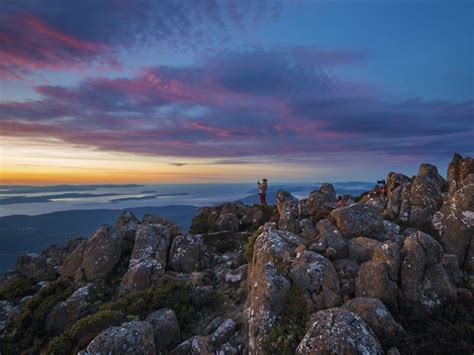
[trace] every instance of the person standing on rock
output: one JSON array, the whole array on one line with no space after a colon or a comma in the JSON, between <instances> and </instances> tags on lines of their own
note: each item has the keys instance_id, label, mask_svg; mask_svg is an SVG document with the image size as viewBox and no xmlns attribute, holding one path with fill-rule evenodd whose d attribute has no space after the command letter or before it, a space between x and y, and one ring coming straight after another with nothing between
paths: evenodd
<instances>
[{"instance_id":1,"label":"person standing on rock","mask_svg":"<svg viewBox=\"0 0 474 355\"><path fill-rule=\"evenodd\" d=\"M262 184L259 180L257 183L258 188L259 190L259 194L260 204L265 206L267 205L266 198L266 193L268 185L267 182L268 180L264 178Z\"/></svg>"}]
</instances>

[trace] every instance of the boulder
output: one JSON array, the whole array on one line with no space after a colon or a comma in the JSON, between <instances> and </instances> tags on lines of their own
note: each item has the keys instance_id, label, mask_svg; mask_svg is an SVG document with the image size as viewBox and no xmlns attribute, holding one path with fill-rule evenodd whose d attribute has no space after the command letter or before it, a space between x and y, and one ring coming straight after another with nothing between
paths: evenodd
<instances>
[{"instance_id":1,"label":"boulder","mask_svg":"<svg viewBox=\"0 0 474 355\"><path fill-rule=\"evenodd\" d=\"M379 210L372 206L365 204L358 203L333 210L330 215L331 219L334 220L343 237L355 237L359 236L372 237L377 235L383 231L383 219Z\"/></svg>"},{"instance_id":2,"label":"boulder","mask_svg":"<svg viewBox=\"0 0 474 355\"><path fill-rule=\"evenodd\" d=\"M373 252L372 261L380 261L384 263L387 269L389 277L393 281L398 281L398 274L400 266L400 250L401 248L399 244L391 241L387 241L374 248Z\"/></svg>"},{"instance_id":3,"label":"boulder","mask_svg":"<svg viewBox=\"0 0 474 355\"><path fill-rule=\"evenodd\" d=\"M388 269L384 262L380 261L369 261L362 264L359 270L356 282L356 289L355 293L356 297L363 297L378 298L385 304L391 306L397 306L398 288L396 283L390 279Z\"/></svg>"},{"instance_id":4,"label":"boulder","mask_svg":"<svg viewBox=\"0 0 474 355\"><path fill-rule=\"evenodd\" d=\"M19 313L19 307L16 306L11 302L5 300L1 300L0 303L0 337L3 332L5 328L8 321Z\"/></svg>"},{"instance_id":5,"label":"boulder","mask_svg":"<svg viewBox=\"0 0 474 355\"><path fill-rule=\"evenodd\" d=\"M127 272L122 279L120 290L123 292L129 292L143 290L154 284L158 283L166 268L167 254L171 242L171 238L167 228L158 224L153 224L143 223L139 225L136 235L135 242Z\"/></svg>"},{"instance_id":6,"label":"boulder","mask_svg":"<svg viewBox=\"0 0 474 355\"><path fill-rule=\"evenodd\" d=\"M188 273L202 270L207 266L208 262L202 235L192 235L188 234L176 237L173 241L171 245L169 258L170 268L174 271Z\"/></svg>"},{"instance_id":7,"label":"boulder","mask_svg":"<svg viewBox=\"0 0 474 355\"><path fill-rule=\"evenodd\" d=\"M89 284L78 289L64 301L60 302L53 307L46 317L45 324L46 330L59 332L69 328L78 320L96 311L96 307L87 301L88 294L96 287L92 284Z\"/></svg>"},{"instance_id":8,"label":"boulder","mask_svg":"<svg viewBox=\"0 0 474 355\"><path fill-rule=\"evenodd\" d=\"M147 316L146 321L150 323L153 328L154 334L154 339L156 351L157 354L166 353L179 344L180 336L180 327L175 313L172 309L164 308L151 313Z\"/></svg>"},{"instance_id":9,"label":"boulder","mask_svg":"<svg viewBox=\"0 0 474 355\"><path fill-rule=\"evenodd\" d=\"M239 230L239 220L235 214L229 213L224 213L226 214L221 214L217 221L217 226L219 230L223 230L233 232L235 232Z\"/></svg>"},{"instance_id":10,"label":"boulder","mask_svg":"<svg viewBox=\"0 0 474 355\"><path fill-rule=\"evenodd\" d=\"M345 258L347 255L348 248L346 239L344 239L339 231L328 219L323 219L316 223L316 229L319 233L319 237L318 242L323 242L328 248L332 248L337 252L334 258L338 259Z\"/></svg>"},{"instance_id":11,"label":"boulder","mask_svg":"<svg viewBox=\"0 0 474 355\"><path fill-rule=\"evenodd\" d=\"M392 220L408 221L410 214L411 207L410 200L411 186L412 182L410 178L402 174L392 172L388 174L386 187L387 195L387 203L385 211L386 216Z\"/></svg>"},{"instance_id":12,"label":"boulder","mask_svg":"<svg viewBox=\"0 0 474 355\"><path fill-rule=\"evenodd\" d=\"M175 222L165 217L156 215L152 215L146 214L148 215L144 215L142 219L142 223L151 224L158 224L163 226L168 229L168 231L171 237L173 240L176 236L184 234L180 226Z\"/></svg>"},{"instance_id":13,"label":"boulder","mask_svg":"<svg viewBox=\"0 0 474 355\"><path fill-rule=\"evenodd\" d=\"M456 255L459 265L467 269L472 261L469 255L469 246L474 244L472 239L474 235L474 183L463 186L455 191L444 204L440 210L435 213L432 220L432 224L439 234L439 241L443 247L446 253Z\"/></svg>"},{"instance_id":14,"label":"boulder","mask_svg":"<svg viewBox=\"0 0 474 355\"><path fill-rule=\"evenodd\" d=\"M213 349L208 337L200 336L195 336L190 338L182 343L172 350L170 351L170 355L213 355Z\"/></svg>"},{"instance_id":15,"label":"boulder","mask_svg":"<svg viewBox=\"0 0 474 355\"><path fill-rule=\"evenodd\" d=\"M294 197L289 192L282 190L278 190L276 196L276 206L279 213L278 228L292 233L298 233L300 228L299 223L298 217L299 215L298 200Z\"/></svg>"},{"instance_id":16,"label":"boulder","mask_svg":"<svg viewBox=\"0 0 474 355\"><path fill-rule=\"evenodd\" d=\"M312 218L314 222L318 222L319 220L327 217L331 211L337 208L336 201L336 193L335 189L333 185L328 183L323 183L319 190L315 190L311 192L309 196L305 201L305 205L307 214Z\"/></svg>"},{"instance_id":17,"label":"boulder","mask_svg":"<svg viewBox=\"0 0 474 355\"><path fill-rule=\"evenodd\" d=\"M299 244L304 244L304 240L298 236L285 231L271 229L271 225L267 223L268 227L263 233L259 235L254 244L253 259L250 269L248 284L249 286L249 294L245 310L245 314L248 324L249 352L254 353L260 353L271 329L275 326L277 317L283 310L286 296L292 284L287 276L287 270L292 259L295 255L295 249Z\"/></svg>"},{"instance_id":18,"label":"boulder","mask_svg":"<svg viewBox=\"0 0 474 355\"><path fill-rule=\"evenodd\" d=\"M474 159L467 157L463 158L460 154L454 154L453 158L448 166L447 173L447 180L449 188L449 193L452 194L459 189L467 178L469 174L474 174Z\"/></svg>"},{"instance_id":19,"label":"boulder","mask_svg":"<svg viewBox=\"0 0 474 355\"><path fill-rule=\"evenodd\" d=\"M133 321L124 323L119 327L110 327L100 333L95 337L87 347L87 353L91 354L112 354L149 355L156 354L155 348L153 328L151 324L145 321Z\"/></svg>"},{"instance_id":20,"label":"boulder","mask_svg":"<svg viewBox=\"0 0 474 355\"><path fill-rule=\"evenodd\" d=\"M402 260L400 272L400 287L404 302L408 306L416 308L420 306L426 310L430 310L436 305L442 304L446 299L455 297L456 293L454 286L451 282L447 272L442 263L441 246L430 236L420 231L406 238L401 251Z\"/></svg>"},{"instance_id":21,"label":"boulder","mask_svg":"<svg viewBox=\"0 0 474 355\"><path fill-rule=\"evenodd\" d=\"M434 213L441 207L442 201L442 193L446 183L444 179L439 175L436 167L429 164L421 164L419 171L412 184L410 195L410 200L411 208L409 222L413 223L416 226L422 226L430 223Z\"/></svg>"},{"instance_id":22,"label":"boulder","mask_svg":"<svg viewBox=\"0 0 474 355\"><path fill-rule=\"evenodd\" d=\"M312 241L316 240L316 230L314 225L312 219L308 218L304 218L299 222L300 224L301 236L308 241Z\"/></svg>"},{"instance_id":23,"label":"boulder","mask_svg":"<svg viewBox=\"0 0 474 355\"><path fill-rule=\"evenodd\" d=\"M369 326L365 323L363 319L353 312L340 308L331 309L320 311L313 315L308 323L307 331L304 337L298 346L295 353L299 355L326 354L384 354L379 342Z\"/></svg>"},{"instance_id":24,"label":"boulder","mask_svg":"<svg viewBox=\"0 0 474 355\"><path fill-rule=\"evenodd\" d=\"M445 268L452 283L457 287L461 287L463 283L463 277L462 272L459 266L458 260L456 256L451 254L444 254L443 256L442 263Z\"/></svg>"},{"instance_id":25,"label":"boulder","mask_svg":"<svg viewBox=\"0 0 474 355\"><path fill-rule=\"evenodd\" d=\"M225 319L219 326L210 337L210 342L212 343L214 347L218 347L228 341L231 336L235 333L237 328L237 324L231 319Z\"/></svg>"},{"instance_id":26,"label":"boulder","mask_svg":"<svg viewBox=\"0 0 474 355\"><path fill-rule=\"evenodd\" d=\"M358 315L363 319L378 338L386 338L396 336L400 336L405 333L403 327L396 322L387 308L379 299L373 298L365 298L359 297L348 301L342 307Z\"/></svg>"},{"instance_id":27,"label":"boulder","mask_svg":"<svg viewBox=\"0 0 474 355\"><path fill-rule=\"evenodd\" d=\"M305 294L314 311L335 307L340 305L341 301L338 277L335 269L332 263L320 254L310 251L305 251L296 254L296 258L291 265L290 272L291 281L298 286Z\"/></svg>"},{"instance_id":28,"label":"boulder","mask_svg":"<svg viewBox=\"0 0 474 355\"><path fill-rule=\"evenodd\" d=\"M369 238L363 237L354 238L349 240L348 245L348 258L355 261L360 264L361 264L372 259L375 249L381 245L379 241Z\"/></svg>"}]
</instances>

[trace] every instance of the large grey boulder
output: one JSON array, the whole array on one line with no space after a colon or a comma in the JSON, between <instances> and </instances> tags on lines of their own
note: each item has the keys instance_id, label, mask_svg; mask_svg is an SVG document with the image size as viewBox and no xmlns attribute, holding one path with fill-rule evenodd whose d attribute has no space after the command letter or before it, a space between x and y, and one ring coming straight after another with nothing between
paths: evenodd
<instances>
[{"instance_id":1,"label":"large grey boulder","mask_svg":"<svg viewBox=\"0 0 474 355\"><path fill-rule=\"evenodd\" d=\"M323 243L326 248L333 248L336 252L335 259L341 259L346 257L348 248L347 245L347 240L344 238L342 236L338 229L327 219L323 219L316 223L316 229L319 233L319 237L318 242Z\"/></svg>"},{"instance_id":2,"label":"large grey boulder","mask_svg":"<svg viewBox=\"0 0 474 355\"><path fill-rule=\"evenodd\" d=\"M430 223L434 213L441 207L442 201L442 193L446 183L444 179L439 175L436 167L429 164L421 164L419 171L412 184L410 196L410 200L411 208L409 220L412 223L417 226L422 226Z\"/></svg>"},{"instance_id":3,"label":"large grey boulder","mask_svg":"<svg viewBox=\"0 0 474 355\"><path fill-rule=\"evenodd\" d=\"M289 192L282 190L278 190L276 196L276 205L279 215L278 228L292 233L298 233L300 228L299 221L299 215L298 200L294 197Z\"/></svg>"},{"instance_id":4,"label":"large grey boulder","mask_svg":"<svg viewBox=\"0 0 474 355\"><path fill-rule=\"evenodd\" d=\"M154 284L158 283L165 271L167 258L167 253L171 242L171 238L168 229L162 225L142 223L139 226L137 231L133 250L128 269L122 280L120 288L121 292L129 292L143 290Z\"/></svg>"},{"instance_id":5,"label":"large grey boulder","mask_svg":"<svg viewBox=\"0 0 474 355\"><path fill-rule=\"evenodd\" d=\"M365 204L357 203L352 205L336 209L331 212L330 217L335 222L338 229L344 237L359 237L357 236L373 237L379 235L383 230L383 219L379 210L372 206Z\"/></svg>"},{"instance_id":6,"label":"large grey boulder","mask_svg":"<svg viewBox=\"0 0 474 355\"><path fill-rule=\"evenodd\" d=\"M353 312L340 308L335 308L321 311L313 315L308 323L308 329L306 334L298 346L295 353L299 355L326 354L365 354L382 355L383 351L379 342L369 326L365 323L363 319Z\"/></svg>"},{"instance_id":7,"label":"large grey boulder","mask_svg":"<svg viewBox=\"0 0 474 355\"><path fill-rule=\"evenodd\" d=\"M175 313L172 309L164 308L151 313L147 316L146 321L150 323L153 328L154 334L154 340L157 354L166 353L179 344L180 336L180 327Z\"/></svg>"},{"instance_id":8,"label":"large grey boulder","mask_svg":"<svg viewBox=\"0 0 474 355\"><path fill-rule=\"evenodd\" d=\"M102 354L119 354L142 355L152 355L156 354L155 348L153 327L150 323L143 321L133 321L124 323L119 327L111 327L103 331L96 336L87 347L87 353L91 355Z\"/></svg>"},{"instance_id":9,"label":"large grey boulder","mask_svg":"<svg viewBox=\"0 0 474 355\"><path fill-rule=\"evenodd\" d=\"M173 241L171 245L169 258L170 268L174 271L188 273L195 271L199 271L203 269L207 266L208 260L202 235L194 235L189 234L176 237Z\"/></svg>"},{"instance_id":10,"label":"large grey boulder","mask_svg":"<svg viewBox=\"0 0 474 355\"><path fill-rule=\"evenodd\" d=\"M454 154L453 158L448 166L447 173L447 180L449 188L449 193L452 194L459 189L463 185L464 181L468 178L469 174L474 174L474 159L470 157L463 157L458 154Z\"/></svg>"},{"instance_id":11,"label":"large grey boulder","mask_svg":"<svg viewBox=\"0 0 474 355\"><path fill-rule=\"evenodd\" d=\"M408 221L411 209L410 199L411 187L412 182L410 178L402 174L392 172L388 174L386 190L387 190L387 203L385 211L387 217L393 220Z\"/></svg>"},{"instance_id":12,"label":"large grey boulder","mask_svg":"<svg viewBox=\"0 0 474 355\"><path fill-rule=\"evenodd\" d=\"M349 240L348 245L348 258L355 261L360 264L371 260L374 253L375 249L381 245L379 241L369 238L363 237L353 238L353 239Z\"/></svg>"},{"instance_id":13,"label":"large grey boulder","mask_svg":"<svg viewBox=\"0 0 474 355\"><path fill-rule=\"evenodd\" d=\"M305 201L305 208L308 215L312 218L315 223L322 219L327 217L331 211L337 208L336 201L336 193L335 189L333 185L328 183L323 183L319 190L315 190L311 192L309 196Z\"/></svg>"},{"instance_id":14,"label":"large grey boulder","mask_svg":"<svg viewBox=\"0 0 474 355\"><path fill-rule=\"evenodd\" d=\"M385 304L391 306L397 306L398 290L397 283L390 278L388 269L386 265L383 261L369 261L362 264L359 270L356 282L356 297L363 297L378 298Z\"/></svg>"},{"instance_id":15,"label":"large grey boulder","mask_svg":"<svg viewBox=\"0 0 474 355\"><path fill-rule=\"evenodd\" d=\"M378 338L384 338L403 335L404 331L403 327L395 321L387 308L379 299L373 298L363 298L355 298L345 303L342 307L360 316L370 327Z\"/></svg>"}]
</instances>

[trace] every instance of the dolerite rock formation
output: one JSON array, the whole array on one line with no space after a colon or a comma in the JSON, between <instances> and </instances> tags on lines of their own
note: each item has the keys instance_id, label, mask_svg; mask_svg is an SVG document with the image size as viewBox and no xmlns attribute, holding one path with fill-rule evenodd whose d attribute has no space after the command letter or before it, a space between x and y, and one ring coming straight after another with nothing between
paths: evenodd
<instances>
[{"instance_id":1,"label":"dolerite rock formation","mask_svg":"<svg viewBox=\"0 0 474 355\"><path fill-rule=\"evenodd\" d=\"M38 255L28 254L20 257L15 269L7 273L0 288L0 353L5 354L29 353L88 354L256 354L279 353L311 354L328 353L366 354L399 353L395 347L417 339L409 319L422 316L427 325L442 307L473 302L474 278L474 177L472 158L455 155L449 166L446 180L430 164L421 164L418 174L412 178L394 171L387 176L387 195L381 195L376 188L357 199L345 195L346 207L337 207L335 187L327 183L311 192L307 198L299 199L284 190L277 191L276 206L249 206L236 202L201 208L193 219L190 230L185 232L174 222L160 216L145 215L140 221L130 212L123 213L114 225L101 226L89 239L76 239L64 247L54 245ZM472 353L474 346L470 337L461 335L471 329L460 319L462 331L451 332L445 347L436 350L444 352L460 349L459 353Z\"/></svg>"}]
</instances>

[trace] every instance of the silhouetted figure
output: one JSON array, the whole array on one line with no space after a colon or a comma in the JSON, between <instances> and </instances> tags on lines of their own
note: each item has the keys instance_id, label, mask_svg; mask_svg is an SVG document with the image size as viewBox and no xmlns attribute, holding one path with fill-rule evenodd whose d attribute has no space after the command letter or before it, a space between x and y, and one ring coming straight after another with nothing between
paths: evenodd
<instances>
[{"instance_id":1,"label":"silhouetted figure","mask_svg":"<svg viewBox=\"0 0 474 355\"><path fill-rule=\"evenodd\" d=\"M259 180L257 183L257 185L259 190L259 194L260 204L265 206L267 205L266 198L266 193L268 185L267 182L268 180L264 178L262 184Z\"/></svg>"}]
</instances>

